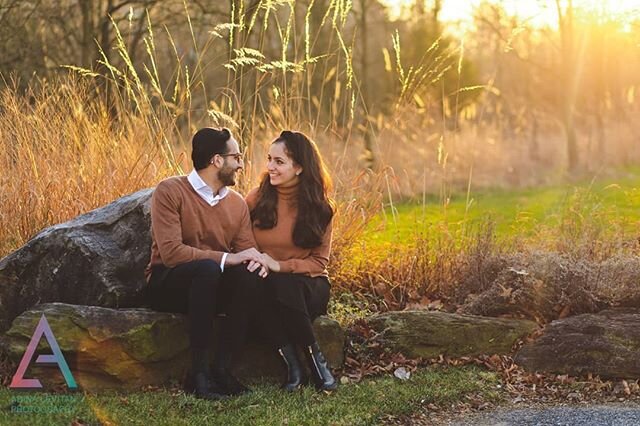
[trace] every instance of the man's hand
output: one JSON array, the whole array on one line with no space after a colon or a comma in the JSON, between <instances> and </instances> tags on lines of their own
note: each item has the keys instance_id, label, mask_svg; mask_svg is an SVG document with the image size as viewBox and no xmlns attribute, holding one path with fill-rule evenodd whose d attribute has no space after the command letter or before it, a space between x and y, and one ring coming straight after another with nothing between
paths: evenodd
<instances>
[{"instance_id":1,"label":"man's hand","mask_svg":"<svg viewBox=\"0 0 640 426\"><path fill-rule=\"evenodd\" d=\"M225 263L229 265L237 265L251 261L259 261L262 259L262 255L257 249L253 248L249 248L237 253L229 253L226 258Z\"/></svg>"},{"instance_id":2,"label":"man's hand","mask_svg":"<svg viewBox=\"0 0 640 426\"><path fill-rule=\"evenodd\" d=\"M267 262L263 255L259 251L254 248L250 248L237 253L229 253L226 259L226 263L230 265L238 265L242 263L248 263L247 268L250 272L253 272L259 268L258 276L265 278L269 274L269 269L266 263Z\"/></svg>"},{"instance_id":3,"label":"man's hand","mask_svg":"<svg viewBox=\"0 0 640 426\"><path fill-rule=\"evenodd\" d=\"M260 261L250 261L248 268L252 272L260 266L267 268L267 273L270 271L276 272L280 272L280 267L279 263L267 254L265 253L260 254L262 257ZM262 273L258 274L264 278L267 275L262 275Z\"/></svg>"}]
</instances>

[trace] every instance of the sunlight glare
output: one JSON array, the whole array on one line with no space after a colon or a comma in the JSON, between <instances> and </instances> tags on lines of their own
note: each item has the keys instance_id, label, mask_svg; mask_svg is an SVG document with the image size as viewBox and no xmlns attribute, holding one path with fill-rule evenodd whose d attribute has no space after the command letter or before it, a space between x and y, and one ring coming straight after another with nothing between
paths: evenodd
<instances>
[{"instance_id":1,"label":"sunlight glare","mask_svg":"<svg viewBox=\"0 0 640 426\"><path fill-rule=\"evenodd\" d=\"M537 1L531 0L484 0L492 3L501 4L508 14L517 16L534 26L540 27L547 26L557 28L557 13L555 0L541 0ZM640 0L573 0L573 6L586 12L605 15L618 21L625 26L633 19L640 19ZM468 25L472 20L474 8L480 4L482 0L442 0L440 19L444 22L457 22ZM390 15L394 20L409 13L416 0L379 0L388 7ZM434 0L426 0L427 10ZM566 6L567 0L561 1L561 6Z\"/></svg>"}]
</instances>

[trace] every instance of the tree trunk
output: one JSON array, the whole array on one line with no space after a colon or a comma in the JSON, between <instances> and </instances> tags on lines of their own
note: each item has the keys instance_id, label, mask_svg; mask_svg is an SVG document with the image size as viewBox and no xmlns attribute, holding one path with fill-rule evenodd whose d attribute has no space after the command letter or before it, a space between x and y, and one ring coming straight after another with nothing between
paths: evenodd
<instances>
[{"instance_id":1,"label":"tree trunk","mask_svg":"<svg viewBox=\"0 0 640 426\"><path fill-rule=\"evenodd\" d=\"M89 0L85 0L78 3L81 12L82 26L82 44L80 48L80 63L82 67L89 68L93 65L91 60L93 48L93 24L92 20L93 10L93 2Z\"/></svg>"},{"instance_id":2,"label":"tree trunk","mask_svg":"<svg viewBox=\"0 0 640 426\"><path fill-rule=\"evenodd\" d=\"M572 0L568 0L568 4L564 13L560 4L560 0L556 0L559 28L561 40L561 79L562 87L565 91L562 98L562 108L563 118L562 122L565 133L567 153L567 166L569 174L575 174L579 164L576 133L574 120L575 108L577 93L576 59L574 41L573 11Z\"/></svg>"},{"instance_id":3,"label":"tree trunk","mask_svg":"<svg viewBox=\"0 0 640 426\"><path fill-rule=\"evenodd\" d=\"M370 100L369 92L368 53L367 43L368 37L367 6L368 0L360 0L360 31L361 35L360 40L361 43L360 62L361 82L360 87L363 105L362 112L362 119L366 164L366 168L373 168L375 163L375 159L368 115L368 111Z\"/></svg>"},{"instance_id":4,"label":"tree trunk","mask_svg":"<svg viewBox=\"0 0 640 426\"><path fill-rule=\"evenodd\" d=\"M106 61L110 61L110 56L111 48L110 50L111 34L111 21L110 14L112 13L114 4L113 5L113 0L107 0L107 3L105 11L101 19L100 45L103 51L106 58Z\"/></svg>"}]
</instances>

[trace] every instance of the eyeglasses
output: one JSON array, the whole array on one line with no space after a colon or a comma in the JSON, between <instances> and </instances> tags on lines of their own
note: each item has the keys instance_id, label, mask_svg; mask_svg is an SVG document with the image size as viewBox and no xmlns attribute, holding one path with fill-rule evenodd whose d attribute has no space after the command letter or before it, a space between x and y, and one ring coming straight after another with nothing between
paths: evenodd
<instances>
[{"instance_id":1,"label":"eyeglasses","mask_svg":"<svg viewBox=\"0 0 640 426\"><path fill-rule=\"evenodd\" d=\"M234 157L234 159L238 162L242 161L243 159L243 154L241 153L234 153L232 154L217 154L220 155L222 157Z\"/></svg>"}]
</instances>

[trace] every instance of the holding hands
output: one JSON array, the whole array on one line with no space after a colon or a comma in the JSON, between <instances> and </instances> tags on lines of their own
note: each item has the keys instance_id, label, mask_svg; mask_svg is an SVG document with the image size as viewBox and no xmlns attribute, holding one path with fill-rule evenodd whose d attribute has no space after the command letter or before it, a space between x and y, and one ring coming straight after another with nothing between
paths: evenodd
<instances>
[{"instance_id":1,"label":"holding hands","mask_svg":"<svg viewBox=\"0 0 640 426\"><path fill-rule=\"evenodd\" d=\"M273 259L272 257L265 253L261 254L263 262L262 264L266 266L271 271L275 272L279 272L280 270L280 266L279 262Z\"/></svg>"},{"instance_id":2,"label":"holding hands","mask_svg":"<svg viewBox=\"0 0 640 426\"><path fill-rule=\"evenodd\" d=\"M247 268L251 273L259 269L258 275L263 278L264 278L268 275L269 271L279 272L280 266L278 262L265 253L260 253L256 248L249 248L237 253L229 253L226 259L226 263L230 265L237 265L243 263L248 263Z\"/></svg>"}]
</instances>

